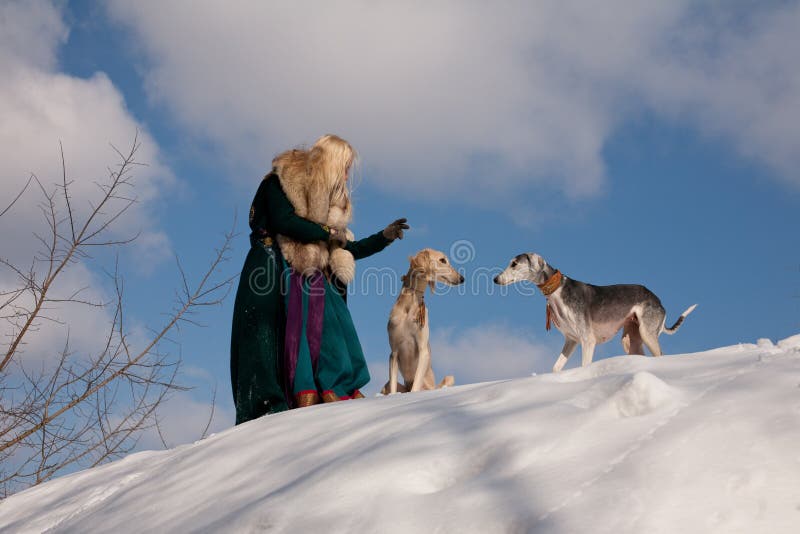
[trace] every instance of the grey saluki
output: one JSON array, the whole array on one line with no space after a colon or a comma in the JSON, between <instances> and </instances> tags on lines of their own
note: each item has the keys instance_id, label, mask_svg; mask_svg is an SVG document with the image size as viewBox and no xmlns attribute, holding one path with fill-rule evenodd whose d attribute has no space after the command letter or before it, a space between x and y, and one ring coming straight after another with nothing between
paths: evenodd
<instances>
[{"instance_id":1,"label":"grey saluki","mask_svg":"<svg viewBox=\"0 0 800 534\"><path fill-rule=\"evenodd\" d=\"M669 329L665 327L665 310L658 297L642 285L620 285L596 286L568 278L535 253L524 253L513 258L507 268L493 280L496 284L505 285L525 280L535 282L547 300L547 330L552 322L565 338L565 342L553 369L553 373L561 370L579 342L582 353L582 366L589 365L592 361L595 346L612 338L619 330L623 328L622 345L627 354L644 354L643 342L654 356L661 356L662 352L658 340L660 333L675 334L687 315L695 309L696 304L689 307Z\"/></svg>"}]
</instances>

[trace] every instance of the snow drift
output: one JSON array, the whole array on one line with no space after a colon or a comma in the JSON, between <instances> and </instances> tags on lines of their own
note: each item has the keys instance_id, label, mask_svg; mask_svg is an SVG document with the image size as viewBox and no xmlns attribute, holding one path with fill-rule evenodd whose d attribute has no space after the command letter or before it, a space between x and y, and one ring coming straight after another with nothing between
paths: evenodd
<instances>
[{"instance_id":1,"label":"snow drift","mask_svg":"<svg viewBox=\"0 0 800 534\"><path fill-rule=\"evenodd\" d=\"M540 532L797 532L800 514L800 334L774 345L766 340L693 354L661 357L620 356L561 373L311 407L266 417L173 450L135 454L114 463L61 478L0 501L0 531L19 532Z\"/></svg>"}]
</instances>

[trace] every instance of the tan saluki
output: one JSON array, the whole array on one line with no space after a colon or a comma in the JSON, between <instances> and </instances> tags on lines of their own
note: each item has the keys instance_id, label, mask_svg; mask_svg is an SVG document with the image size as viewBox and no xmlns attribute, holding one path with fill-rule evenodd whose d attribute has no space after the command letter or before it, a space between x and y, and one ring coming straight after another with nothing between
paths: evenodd
<instances>
[{"instance_id":1,"label":"tan saluki","mask_svg":"<svg viewBox=\"0 0 800 534\"><path fill-rule=\"evenodd\" d=\"M455 270L444 253L431 249L423 249L410 259L410 266L407 274L402 277L403 284L396 302L391 311L387 328L391 350L389 365L389 380L382 390L383 394L412 391L428 390L454 385L453 375L447 375L437 387L431 364L431 353L429 339L428 311L423 297L427 286L432 290L436 281L456 286L464 282L464 277ZM403 376L404 384L398 384L398 372Z\"/></svg>"}]
</instances>

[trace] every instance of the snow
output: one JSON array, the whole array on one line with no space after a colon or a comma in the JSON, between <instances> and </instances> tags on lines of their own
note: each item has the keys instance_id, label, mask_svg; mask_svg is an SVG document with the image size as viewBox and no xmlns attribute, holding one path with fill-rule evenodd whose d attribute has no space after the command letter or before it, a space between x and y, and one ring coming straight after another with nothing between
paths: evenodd
<instances>
[{"instance_id":1,"label":"snow","mask_svg":"<svg viewBox=\"0 0 800 534\"><path fill-rule=\"evenodd\" d=\"M661 357L621 356L598 361L588 367L518 379L460 386L438 391L404 394L311 407L261 418L194 443L166 451L138 453L113 463L54 480L0 501L0 532L538 532L681 533L706 532L799 532L800 524L800 341L800 334L774 344L765 339L699 353Z\"/></svg>"}]
</instances>

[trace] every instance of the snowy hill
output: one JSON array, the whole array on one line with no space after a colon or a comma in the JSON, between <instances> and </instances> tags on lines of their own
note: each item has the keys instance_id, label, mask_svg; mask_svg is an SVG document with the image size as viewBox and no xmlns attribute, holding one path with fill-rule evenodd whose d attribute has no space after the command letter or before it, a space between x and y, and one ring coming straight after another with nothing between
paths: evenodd
<instances>
[{"instance_id":1,"label":"snowy hill","mask_svg":"<svg viewBox=\"0 0 800 534\"><path fill-rule=\"evenodd\" d=\"M318 406L262 418L194 444L166 451L137 453L117 462L49 482L0 502L0 532L482 532L667 532L797 532L800 527L800 334L774 345L768 341L664 358L621 356L596 362L588 368L512 380Z\"/></svg>"}]
</instances>

